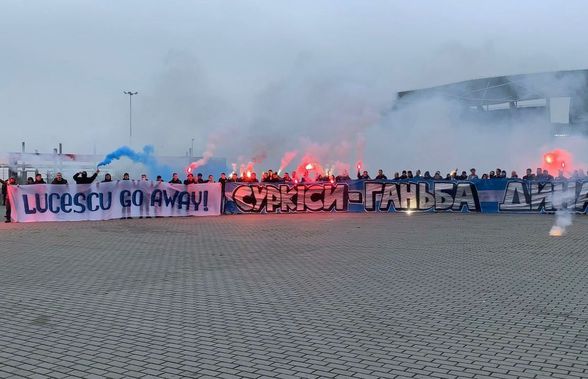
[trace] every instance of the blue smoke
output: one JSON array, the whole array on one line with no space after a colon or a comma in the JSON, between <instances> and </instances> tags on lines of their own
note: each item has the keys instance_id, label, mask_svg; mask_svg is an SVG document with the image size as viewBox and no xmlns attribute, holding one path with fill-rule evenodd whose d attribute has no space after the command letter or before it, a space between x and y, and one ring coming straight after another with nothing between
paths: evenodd
<instances>
[{"instance_id":1,"label":"blue smoke","mask_svg":"<svg viewBox=\"0 0 588 379\"><path fill-rule=\"evenodd\" d=\"M142 152L133 151L129 146L123 146L108 154L105 157L102 161L97 164L98 167L109 165L114 160L118 160L125 156L136 163L140 163L146 166L151 180L154 180L156 175L169 176L171 171L170 168L159 163L154 155L154 147L151 145L145 145Z\"/></svg>"}]
</instances>

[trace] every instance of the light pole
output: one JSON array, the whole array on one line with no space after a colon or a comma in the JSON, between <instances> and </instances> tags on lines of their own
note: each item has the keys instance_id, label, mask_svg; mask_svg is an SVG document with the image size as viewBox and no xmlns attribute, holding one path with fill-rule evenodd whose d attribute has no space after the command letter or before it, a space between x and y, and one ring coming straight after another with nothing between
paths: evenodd
<instances>
[{"instance_id":1,"label":"light pole","mask_svg":"<svg viewBox=\"0 0 588 379\"><path fill-rule=\"evenodd\" d=\"M134 91L123 91L124 95L129 95L129 145L133 144L132 143L132 97L133 95L137 95L138 93L137 91L133 92Z\"/></svg>"},{"instance_id":2,"label":"light pole","mask_svg":"<svg viewBox=\"0 0 588 379\"><path fill-rule=\"evenodd\" d=\"M194 140L196 139L192 138L191 141L190 157L191 159L194 154Z\"/></svg>"}]
</instances>

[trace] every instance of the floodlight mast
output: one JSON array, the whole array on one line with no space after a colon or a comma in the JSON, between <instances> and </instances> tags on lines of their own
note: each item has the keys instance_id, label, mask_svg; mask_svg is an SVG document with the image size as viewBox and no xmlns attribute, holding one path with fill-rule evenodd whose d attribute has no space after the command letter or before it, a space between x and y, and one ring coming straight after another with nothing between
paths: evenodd
<instances>
[{"instance_id":1,"label":"floodlight mast","mask_svg":"<svg viewBox=\"0 0 588 379\"><path fill-rule=\"evenodd\" d=\"M136 91L123 91L124 95L129 95L129 146L133 145L132 144L132 97L133 95L137 95L139 93Z\"/></svg>"}]
</instances>

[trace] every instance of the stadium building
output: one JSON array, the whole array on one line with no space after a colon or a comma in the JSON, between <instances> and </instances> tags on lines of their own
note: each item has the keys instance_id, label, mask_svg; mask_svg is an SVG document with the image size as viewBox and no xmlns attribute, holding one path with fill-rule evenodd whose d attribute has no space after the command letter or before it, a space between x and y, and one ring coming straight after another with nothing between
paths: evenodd
<instances>
[{"instance_id":1,"label":"stadium building","mask_svg":"<svg viewBox=\"0 0 588 379\"><path fill-rule=\"evenodd\" d=\"M454 102L463 107L463 116L474 121L488 122L503 121L515 123L519 120L532 118L551 125L554 136L564 136L576 134L588 134L588 70L561 71L483 78L442 85L435 87L399 92L396 108L420 98L440 97Z\"/></svg>"}]
</instances>

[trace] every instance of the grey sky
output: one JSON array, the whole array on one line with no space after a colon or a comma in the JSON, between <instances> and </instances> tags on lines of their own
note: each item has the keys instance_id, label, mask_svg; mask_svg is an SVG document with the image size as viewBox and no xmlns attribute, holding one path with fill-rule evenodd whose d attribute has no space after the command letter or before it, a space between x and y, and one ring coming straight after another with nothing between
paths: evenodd
<instances>
[{"instance_id":1,"label":"grey sky","mask_svg":"<svg viewBox=\"0 0 588 379\"><path fill-rule=\"evenodd\" d=\"M479 77L588 67L588 52L585 47L587 2L581 1L203 1L24 1L2 0L0 7L0 119L1 128L0 151L19 151L21 141L26 141L28 150L50 151L61 141L66 151L106 153L128 142L128 99L121 92L129 88L141 92L134 100L134 148L153 143L159 153L183 155L195 137L197 150L203 150L212 129L219 132L217 153L235 161L240 154L245 162L255 153L256 145L266 141L279 146L278 156L306 137L318 144L337 138L340 130L348 142L358 129L344 123L368 124L378 118L374 115L393 102L396 91Z\"/></svg>"}]
</instances>

